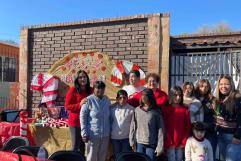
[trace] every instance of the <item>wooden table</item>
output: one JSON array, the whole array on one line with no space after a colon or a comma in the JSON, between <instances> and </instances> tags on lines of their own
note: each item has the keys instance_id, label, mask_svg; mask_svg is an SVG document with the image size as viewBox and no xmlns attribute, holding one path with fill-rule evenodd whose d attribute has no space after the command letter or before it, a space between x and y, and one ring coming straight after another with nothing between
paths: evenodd
<instances>
[{"instance_id":1,"label":"wooden table","mask_svg":"<svg viewBox=\"0 0 241 161\"><path fill-rule=\"evenodd\" d=\"M29 127L30 132L31 130L31 134L36 145L37 146L44 146L47 150L49 154L49 156L53 153L60 150L71 150L71 139L70 132L68 127L62 127L58 128L52 127L47 127L35 126L34 124L30 124Z\"/></svg>"},{"instance_id":2,"label":"wooden table","mask_svg":"<svg viewBox=\"0 0 241 161\"><path fill-rule=\"evenodd\" d=\"M28 134L27 136L29 140L30 144L30 145L43 146L47 149L49 155L50 155L55 152L61 150L71 150L71 143L70 132L68 127L62 127L58 128L52 127L44 127L36 126L32 123L33 124L28 124ZM0 148L1 148L4 142L11 136L19 136L20 134L20 128L19 123L1 122L0 123Z\"/></svg>"}]
</instances>

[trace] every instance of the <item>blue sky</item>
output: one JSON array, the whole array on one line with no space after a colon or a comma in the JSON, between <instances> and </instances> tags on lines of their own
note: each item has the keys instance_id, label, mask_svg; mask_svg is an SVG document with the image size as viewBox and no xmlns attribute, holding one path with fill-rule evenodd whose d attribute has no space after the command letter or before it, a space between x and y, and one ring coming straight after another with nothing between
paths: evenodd
<instances>
[{"instance_id":1,"label":"blue sky","mask_svg":"<svg viewBox=\"0 0 241 161\"><path fill-rule=\"evenodd\" d=\"M198 30L198 28L204 25L212 26L221 22L227 23L235 31L241 31L241 1L239 0L183 0L108 0L35 0L1 0L0 7L0 39L11 40L19 42L20 30L21 26L50 23L67 22L83 20L89 20L103 18L107 18L127 16L150 13L170 13L170 27L171 35L178 35L184 33L193 33Z\"/></svg>"}]
</instances>

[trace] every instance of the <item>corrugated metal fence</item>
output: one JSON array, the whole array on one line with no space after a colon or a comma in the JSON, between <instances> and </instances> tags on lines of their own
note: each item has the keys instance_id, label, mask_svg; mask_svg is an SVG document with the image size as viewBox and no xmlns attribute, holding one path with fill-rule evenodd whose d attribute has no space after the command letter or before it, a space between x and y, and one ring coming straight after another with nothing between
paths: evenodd
<instances>
[{"instance_id":1,"label":"corrugated metal fence","mask_svg":"<svg viewBox=\"0 0 241 161\"><path fill-rule=\"evenodd\" d=\"M18 109L19 107L18 92L19 94L19 83L17 82L0 82L0 111L4 110L5 109Z\"/></svg>"},{"instance_id":2,"label":"corrugated metal fence","mask_svg":"<svg viewBox=\"0 0 241 161\"><path fill-rule=\"evenodd\" d=\"M216 82L218 78L221 74L228 74L232 76L235 83L235 86L240 89L240 58L241 50L236 50L238 51L220 52L211 52L189 53L172 53L171 58L171 63L170 68L171 66L170 75L170 87L174 86L175 85L181 85L186 81L190 81L194 83L194 84L199 80L204 78L209 80L212 86L212 90L216 86Z\"/></svg>"}]
</instances>

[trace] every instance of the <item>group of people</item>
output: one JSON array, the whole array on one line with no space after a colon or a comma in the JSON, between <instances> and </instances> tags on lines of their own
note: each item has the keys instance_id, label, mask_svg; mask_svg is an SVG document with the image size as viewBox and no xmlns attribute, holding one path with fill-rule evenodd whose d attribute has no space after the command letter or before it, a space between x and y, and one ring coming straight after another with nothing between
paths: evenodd
<instances>
[{"instance_id":1,"label":"group of people","mask_svg":"<svg viewBox=\"0 0 241 161\"><path fill-rule=\"evenodd\" d=\"M78 71L74 82L74 86L70 88L66 96L65 107L69 112L69 123L72 145L72 150L82 152L87 154L87 161L105 161L108 150L109 142L111 141L114 157L122 152L136 151L148 155L154 161L165 155L169 161L181 161L185 159L187 161L211 161L215 160L217 145L222 159L228 161L241 161L241 96L235 88L232 78L227 75L222 75L217 82L216 93L216 98L211 94L211 85L207 79L199 80L195 87L192 82L184 82L183 87L175 86L171 88L168 95L158 87L160 78L156 73L151 73L146 76L146 86L142 87L139 83L140 79L140 73L136 70L131 71L129 75L129 83L116 93L116 102L112 104L109 98L104 95L106 84L101 81L96 81L91 88L88 75L84 70Z\"/></svg>"}]
</instances>

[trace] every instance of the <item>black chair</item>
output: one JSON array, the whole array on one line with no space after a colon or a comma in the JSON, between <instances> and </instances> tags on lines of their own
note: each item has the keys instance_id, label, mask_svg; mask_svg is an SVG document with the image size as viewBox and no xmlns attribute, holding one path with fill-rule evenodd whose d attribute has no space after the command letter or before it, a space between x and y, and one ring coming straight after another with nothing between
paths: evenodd
<instances>
[{"instance_id":1,"label":"black chair","mask_svg":"<svg viewBox=\"0 0 241 161\"><path fill-rule=\"evenodd\" d=\"M12 136L3 144L2 151L12 151L18 147L23 146L29 146L29 142L27 138L19 136Z\"/></svg>"},{"instance_id":2,"label":"black chair","mask_svg":"<svg viewBox=\"0 0 241 161\"><path fill-rule=\"evenodd\" d=\"M3 110L0 115L1 115L1 121L12 122L19 122L20 119L19 115L20 111L18 110Z\"/></svg>"},{"instance_id":3,"label":"black chair","mask_svg":"<svg viewBox=\"0 0 241 161\"><path fill-rule=\"evenodd\" d=\"M19 154L32 156L36 157L40 157L39 156L41 152L41 155L45 155L42 157L47 159L48 157L48 150L47 152L46 148L37 146L20 146L13 150L13 153Z\"/></svg>"},{"instance_id":4,"label":"black chair","mask_svg":"<svg viewBox=\"0 0 241 161\"><path fill-rule=\"evenodd\" d=\"M84 156L81 153L72 151L58 151L54 153L47 159L58 161L86 161Z\"/></svg>"},{"instance_id":5,"label":"black chair","mask_svg":"<svg viewBox=\"0 0 241 161\"><path fill-rule=\"evenodd\" d=\"M123 153L119 153L115 158L115 161L151 161L150 157L145 154L137 152L121 152Z\"/></svg>"}]
</instances>

